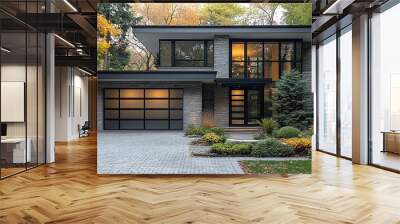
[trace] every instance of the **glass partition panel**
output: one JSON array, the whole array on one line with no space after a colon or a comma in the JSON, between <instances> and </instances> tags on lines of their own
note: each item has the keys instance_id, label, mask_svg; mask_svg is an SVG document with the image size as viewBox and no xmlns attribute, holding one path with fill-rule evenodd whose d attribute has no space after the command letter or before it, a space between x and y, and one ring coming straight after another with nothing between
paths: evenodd
<instances>
[{"instance_id":1,"label":"glass partition panel","mask_svg":"<svg viewBox=\"0 0 400 224\"><path fill-rule=\"evenodd\" d=\"M38 164L44 164L46 159L45 138L45 125L46 121L45 112L46 108L45 107L45 103L46 95L45 97L46 90L45 92L46 83L45 85L46 80L45 76L46 54L45 50L46 40L45 35L39 32L38 38L39 36L38 43L38 76L37 80L38 84L37 90L38 90L38 134Z\"/></svg>"},{"instance_id":2,"label":"glass partition panel","mask_svg":"<svg viewBox=\"0 0 400 224\"><path fill-rule=\"evenodd\" d=\"M31 138L27 142L26 107L26 92L27 88L26 83L27 79L27 44L26 33L1 33L1 47L8 50L1 50L1 109L1 119L2 129L1 144L0 148L1 152L1 178L26 170L27 163L31 162L32 157Z\"/></svg>"},{"instance_id":3,"label":"glass partition panel","mask_svg":"<svg viewBox=\"0 0 400 224\"><path fill-rule=\"evenodd\" d=\"M352 38L351 25L347 29L343 30L340 39L340 124L341 129L340 134L340 144L341 155L350 158L352 157Z\"/></svg>"},{"instance_id":4,"label":"glass partition panel","mask_svg":"<svg viewBox=\"0 0 400 224\"><path fill-rule=\"evenodd\" d=\"M396 170L400 170L400 102L399 98L400 94L400 75L399 58L400 46L399 44L400 34L396 28L400 19L400 3L379 14L374 15L371 20L372 46L371 62L372 70L370 82L371 86L370 101L370 119L371 123L370 127L371 139L372 143L371 154L373 164Z\"/></svg>"},{"instance_id":5,"label":"glass partition panel","mask_svg":"<svg viewBox=\"0 0 400 224\"><path fill-rule=\"evenodd\" d=\"M30 168L36 166L38 162L38 137L37 139L38 131L38 71L38 43L38 34L35 32L27 32L27 58L26 91L26 106L27 144L27 156L31 158L27 158L27 167Z\"/></svg>"},{"instance_id":6,"label":"glass partition panel","mask_svg":"<svg viewBox=\"0 0 400 224\"><path fill-rule=\"evenodd\" d=\"M333 36L319 45L318 52L318 122L318 149L335 154L336 154L336 73L336 36Z\"/></svg>"}]
</instances>

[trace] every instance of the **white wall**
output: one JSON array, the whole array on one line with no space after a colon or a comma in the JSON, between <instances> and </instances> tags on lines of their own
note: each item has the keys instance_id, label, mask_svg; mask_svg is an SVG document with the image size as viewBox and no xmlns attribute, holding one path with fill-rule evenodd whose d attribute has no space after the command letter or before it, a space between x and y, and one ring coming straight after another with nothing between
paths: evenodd
<instances>
[{"instance_id":1,"label":"white wall","mask_svg":"<svg viewBox=\"0 0 400 224\"><path fill-rule=\"evenodd\" d=\"M88 121L88 78L81 72L78 69L70 67L56 67L56 81L55 104L55 112L56 126L55 141L68 141L79 138L78 125L83 125L85 121Z\"/></svg>"}]
</instances>

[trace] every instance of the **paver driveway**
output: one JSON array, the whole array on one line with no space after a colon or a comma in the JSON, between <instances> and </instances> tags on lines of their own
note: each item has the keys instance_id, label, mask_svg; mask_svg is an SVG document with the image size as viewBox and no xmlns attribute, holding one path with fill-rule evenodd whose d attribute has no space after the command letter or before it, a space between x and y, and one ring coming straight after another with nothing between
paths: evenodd
<instances>
[{"instance_id":1,"label":"paver driveway","mask_svg":"<svg viewBox=\"0 0 400 224\"><path fill-rule=\"evenodd\" d=\"M104 131L98 133L98 173L103 174L242 174L243 172L236 159L230 158L220 158L192 157L189 151L189 146L192 139L185 137L183 131Z\"/></svg>"},{"instance_id":2,"label":"paver driveway","mask_svg":"<svg viewBox=\"0 0 400 224\"><path fill-rule=\"evenodd\" d=\"M98 150L97 169L99 174L242 174L244 173L240 167L238 161L250 158L236 157L193 157L189 150L190 143L193 139L185 137L183 131L103 131L98 133Z\"/></svg>"}]
</instances>

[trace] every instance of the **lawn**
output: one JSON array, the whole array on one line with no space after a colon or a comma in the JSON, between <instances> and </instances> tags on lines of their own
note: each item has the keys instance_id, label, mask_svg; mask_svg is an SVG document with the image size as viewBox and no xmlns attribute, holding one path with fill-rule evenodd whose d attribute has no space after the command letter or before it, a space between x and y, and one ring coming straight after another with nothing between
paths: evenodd
<instances>
[{"instance_id":1,"label":"lawn","mask_svg":"<svg viewBox=\"0 0 400 224\"><path fill-rule=\"evenodd\" d=\"M245 172L251 174L283 174L281 175L290 174L311 174L311 160L296 160L274 161L253 161L247 160L245 161L240 161L240 163Z\"/></svg>"}]
</instances>

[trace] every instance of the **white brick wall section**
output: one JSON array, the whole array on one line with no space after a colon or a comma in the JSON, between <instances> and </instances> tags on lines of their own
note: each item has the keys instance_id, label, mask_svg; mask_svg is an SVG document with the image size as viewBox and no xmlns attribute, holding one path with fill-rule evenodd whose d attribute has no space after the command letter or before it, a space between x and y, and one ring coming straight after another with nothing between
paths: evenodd
<instances>
[{"instance_id":1,"label":"white brick wall section","mask_svg":"<svg viewBox=\"0 0 400 224\"><path fill-rule=\"evenodd\" d=\"M229 39L227 38L215 38L214 41L214 70L217 71L217 78L229 78Z\"/></svg>"},{"instance_id":2,"label":"white brick wall section","mask_svg":"<svg viewBox=\"0 0 400 224\"><path fill-rule=\"evenodd\" d=\"M201 124L202 108L202 90L201 85L197 85L189 88L185 88L184 91L183 119L183 126L185 127L191 124L199 126Z\"/></svg>"}]
</instances>

